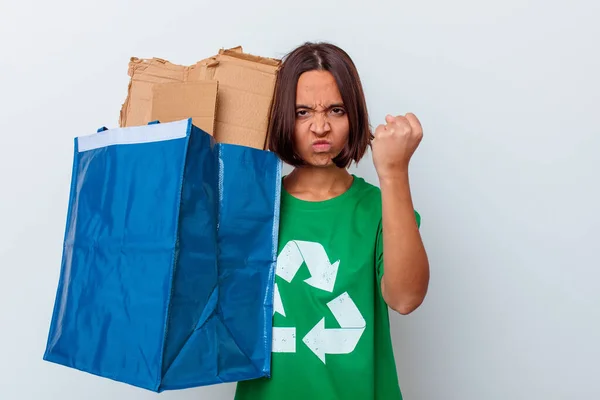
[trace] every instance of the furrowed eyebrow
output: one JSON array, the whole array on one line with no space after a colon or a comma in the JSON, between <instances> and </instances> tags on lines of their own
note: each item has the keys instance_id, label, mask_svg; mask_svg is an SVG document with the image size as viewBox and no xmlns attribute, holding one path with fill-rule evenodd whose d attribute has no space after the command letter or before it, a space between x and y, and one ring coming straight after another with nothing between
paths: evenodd
<instances>
[{"instance_id":1,"label":"furrowed eyebrow","mask_svg":"<svg viewBox=\"0 0 600 400\"><path fill-rule=\"evenodd\" d=\"M302 104L297 104L296 107L296 109L303 109L314 110L314 107ZM338 108L344 108L344 104L342 103L335 103L328 106L327 109Z\"/></svg>"}]
</instances>

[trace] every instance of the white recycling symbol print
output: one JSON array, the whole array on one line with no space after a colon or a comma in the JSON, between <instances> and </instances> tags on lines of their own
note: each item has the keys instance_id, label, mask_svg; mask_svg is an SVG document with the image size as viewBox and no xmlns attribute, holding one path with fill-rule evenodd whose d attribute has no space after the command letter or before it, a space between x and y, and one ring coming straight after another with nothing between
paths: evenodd
<instances>
[{"instance_id":1,"label":"white recycling symbol print","mask_svg":"<svg viewBox=\"0 0 600 400\"><path fill-rule=\"evenodd\" d=\"M341 328L326 329L324 316L304 337L302 342L325 364L325 354L347 354L352 352L358 343L365 329L366 325L364 318L347 292L345 292L326 304L339 324ZM276 274L290 284L304 262L310 273L311 277L303 281L311 286L331 293L334 287L340 262L331 263L322 245L318 243L294 240L286 244L277 259ZM273 327L273 352L296 353L296 327ZM286 317L284 306L276 283L274 289L274 312Z\"/></svg>"}]
</instances>

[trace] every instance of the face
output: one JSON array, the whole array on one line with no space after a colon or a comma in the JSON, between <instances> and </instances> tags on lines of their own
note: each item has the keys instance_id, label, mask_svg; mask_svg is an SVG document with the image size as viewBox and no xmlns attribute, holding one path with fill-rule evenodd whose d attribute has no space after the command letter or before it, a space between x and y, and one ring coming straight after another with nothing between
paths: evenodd
<instances>
[{"instance_id":1,"label":"face","mask_svg":"<svg viewBox=\"0 0 600 400\"><path fill-rule=\"evenodd\" d=\"M294 140L295 148L297 152L306 164L317 167L336 167L332 160L343 150L348 139L349 133L349 122L336 81L332 74L327 71L309 71L302 74L298 80L296 100L296 114Z\"/></svg>"}]
</instances>

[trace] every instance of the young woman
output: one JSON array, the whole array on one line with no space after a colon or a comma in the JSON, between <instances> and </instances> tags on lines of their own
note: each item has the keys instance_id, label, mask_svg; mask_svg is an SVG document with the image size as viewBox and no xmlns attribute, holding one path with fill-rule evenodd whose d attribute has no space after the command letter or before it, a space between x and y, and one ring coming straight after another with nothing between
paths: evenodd
<instances>
[{"instance_id":1,"label":"young woman","mask_svg":"<svg viewBox=\"0 0 600 400\"><path fill-rule=\"evenodd\" d=\"M271 378L239 382L235 398L239 400L401 399L388 320L388 307L402 314L409 314L421 304L427 292L429 277L428 259L419 233L420 215L413 209L408 174L409 162L422 137L422 129L416 115L390 116L371 133L363 90L355 65L343 49L327 43L307 43L292 51L284 60L279 76L269 131L269 148L296 169L283 179L279 252L274 302L272 372ZM362 158L370 145L380 184L379 188L348 172L347 167Z\"/></svg>"}]
</instances>

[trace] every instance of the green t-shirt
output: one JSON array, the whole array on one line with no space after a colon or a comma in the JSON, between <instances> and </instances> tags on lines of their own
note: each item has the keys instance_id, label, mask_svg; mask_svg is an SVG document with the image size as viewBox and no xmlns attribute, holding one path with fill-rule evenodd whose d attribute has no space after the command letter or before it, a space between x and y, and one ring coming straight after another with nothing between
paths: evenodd
<instances>
[{"instance_id":1,"label":"green t-shirt","mask_svg":"<svg viewBox=\"0 0 600 400\"><path fill-rule=\"evenodd\" d=\"M381 295L380 280L383 273L382 215L380 189L355 176L352 186L343 194L327 201L313 202L299 200L283 190L280 217L279 252L274 300L272 370L271 377L241 382L237 385L236 400L310 400L357 399L398 400L402 398L399 386L391 340L387 306Z\"/></svg>"}]
</instances>

